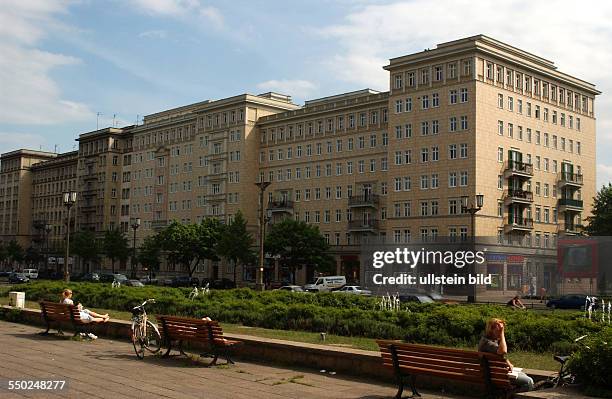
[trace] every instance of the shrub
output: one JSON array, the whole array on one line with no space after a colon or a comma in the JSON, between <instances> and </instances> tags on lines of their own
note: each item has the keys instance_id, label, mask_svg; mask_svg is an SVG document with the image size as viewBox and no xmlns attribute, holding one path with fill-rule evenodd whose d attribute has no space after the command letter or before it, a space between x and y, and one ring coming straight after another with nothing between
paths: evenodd
<instances>
[{"instance_id":1,"label":"shrub","mask_svg":"<svg viewBox=\"0 0 612 399\"><path fill-rule=\"evenodd\" d=\"M603 330L584 339L584 345L580 345L579 349L571 356L568 362L568 368L572 373L576 374L578 378L585 386L603 388L608 390L612 390L612 359L612 327L605 327Z\"/></svg>"},{"instance_id":2,"label":"shrub","mask_svg":"<svg viewBox=\"0 0 612 399\"><path fill-rule=\"evenodd\" d=\"M546 351L557 350L580 335L597 333L602 325L584 319L581 312L555 312L513 311L505 306L489 305L455 305L410 303L405 306L410 312L394 312L377 310L378 298L332 293L307 294L279 291L257 292L246 288L229 290L212 290L209 295L198 296L193 300L188 299L191 289L148 286L139 288L125 287L114 289L108 284L90 283L70 283L69 287L74 290L74 300L90 307L127 311L149 298L156 298L156 303L150 306L150 313L200 317L208 316L219 321L275 329L325 332L337 335L392 339L404 339L409 342L450 346L476 347L485 326L486 320L492 317L501 317L507 320L507 339L510 350ZM64 282L46 282L40 281L21 286L28 299L57 301L61 292L65 287Z\"/></svg>"}]
</instances>

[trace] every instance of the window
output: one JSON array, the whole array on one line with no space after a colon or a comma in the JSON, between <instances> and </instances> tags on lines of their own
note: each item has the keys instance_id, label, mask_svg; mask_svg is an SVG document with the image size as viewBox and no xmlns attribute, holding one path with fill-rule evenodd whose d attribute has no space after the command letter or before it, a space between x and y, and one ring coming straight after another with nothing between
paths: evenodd
<instances>
[{"instance_id":1,"label":"window","mask_svg":"<svg viewBox=\"0 0 612 399\"><path fill-rule=\"evenodd\" d=\"M449 147L449 159L457 159L457 145L455 144L450 144Z\"/></svg>"},{"instance_id":2,"label":"window","mask_svg":"<svg viewBox=\"0 0 612 399\"><path fill-rule=\"evenodd\" d=\"M498 103L497 101L498 108L504 109L503 108L504 101L503 94L499 93L501 94L498 94Z\"/></svg>"},{"instance_id":3,"label":"window","mask_svg":"<svg viewBox=\"0 0 612 399\"><path fill-rule=\"evenodd\" d=\"M460 186L462 186L464 187L468 185L468 172L466 171L462 171L460 174Z\"/></svg>"},{"instance_id":4,"label":"window","mask_svg":"<svg viewBox=\"0 0 612 399\"><path fill-rule=\"evenodd\" d=\"M498 146L497 157L498 162L503 162L504 155L503 152L503 148Z\"/></svg>"},{"instance_id":5,"label":"window","mask_svg":"<svg viewBox=\"0 0 612 399\"><path fill-rule=\"evenodd\" d=\"M432 107L439 107L439 94L437 93L433 93L432 96Z\"/></svg>"},{"instance_id":6,"label":"window","mask_svg":"<svg viewBox=\"0 0 612 399\"><path fill-rule=\"evenodd\" d=\"M467 116L461 116L460 119L461 126L461 130L467 130L468 128L468 123Z\"/></svg>"},{"instance_id":7,"label":"window","mask_svg":"<svg viewBox=\"0 0 612 399\"><path fill-rule=\"evenodd\" d=\"M436 66L434 69L435 77L435 81L442 81L443 79L443 67L441 66Z\"/></svg>"},{"instance_id":8,"label":"window","mask_svg":"<svg viewBox=\"0 0 612 399\"><path fill-rule=\"evenodd\" d=\"M461 97L461 101L462 103L466 103L468 100L468 89L466 88L462 88L460 89Z\"/></svg>"},{"instance_id":9,"label":"window","mask_svg":"<svg viewBox=\"0 0 612 399\"><path fill-rule=\"evenodd\" d=\"M455 117L451 117L449 120L449 131L452 132L456 132L457 130L457 118Z\"/></svg>"},{"instance_id":10,"label":"window","mask_svg":"<svg viewBox=\"0 0 612 399\"><path fill-rule=\"evenodd\" d=\"M468 156L468 145L467 143L464 143L460 144L460 157L463 158L467 158Z\"/></svg>"},{"instance_id":11,"label":"window","mask_svg":"<svg viewBox=\"0 0 612 399\"><path fill-rule=\"evenodd\" d=\"M504 134L504 122L500 120L498 122L498 135L503 136Z\"/></svg>"},{"instance_id":12,"label":"window","mask_svg":"<svg viewBox=\"0 0 612 399\"><path fill-rule=\"evenodd\" d=\"M457 94L457 90L450 90L449 93L449 100L450 104L456 104L457 102L458 97Z\"/></svg>"},{"instance_id":13,"label":"window","mask_svg":"<svg viewBox=\"0 0 612 399\"><path fill-rule=\"evenodd\" d=\"M429 96L427 95L423 95L422 98L422 109L424 110L429 108Z\"/></svg>"},{"instance_id":14,"label":"window","mask_svg":"<svg viewBox=\"0 0 612 399\"><path fill-rule=\"evenodd\" d=\"M411 112L412 110L413 102L412 104L412 99L411 97L407 97L405 103L405 111L407 112Z\"/></svg>"},{"instance_id":15,"label":"window","mask_svg":"<svg viewBox=\"0 0 612 399\"><path fill-rule=\"evenodd\" d=\"M450 172L449 175L449 187L457 187L457 173L455 172Z\"/></svg>"},{"instance_id":16,"label":"window","mask_svg":"<svg viewBox=\"0 0 612 399\"><path fill-rule=\"evenodd\" d=\"M397 89L401 89L402 87L403 82L402 81L402 75L400 74L396 75L395 74L395 78L394 82L395 82L394 88Z\"/></svg>"}]
</instances>

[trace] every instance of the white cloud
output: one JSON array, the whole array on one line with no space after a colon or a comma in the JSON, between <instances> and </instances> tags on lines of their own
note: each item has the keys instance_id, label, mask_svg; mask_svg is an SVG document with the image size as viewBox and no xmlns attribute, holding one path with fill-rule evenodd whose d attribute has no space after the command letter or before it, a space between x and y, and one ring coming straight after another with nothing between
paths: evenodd
<instances>
[{"instance_id":1,"label":"white cloud","mask_svg":"<svg viewBox=\"0 0 612 399\"><path fill-rule=\"evenodd\" d=\"M66 12L66 2L10 1L10 5L3 4L0 10L0 83L3 92L0 98L0 122L18 124L51 124L61 122L81 120L92 115L86 105L63 98L60 88L50 75L52 69L60 67L73 66L79 63L79 59L69 56L40 50L35 47L37 42L44 38L49 32L62 26L55 19L55 14Z\"/></svg>"},{"instance_id":2,"label":"white cloud","mask_svg":"<svg viewBox=\"0 0 612 399\"><path fill-rule=\"evenodd\" d=\"M161 39L165 39L167 36L167 32L164 30L152 30L148 31L144 31L138 34L138 37L143 38Z\"/></svg>"},{"instance_id":3,"label":"white cloud","mask_svg":"<svg viewBox=\"0 0 612 399\"><path fill-rule=\"evenodd\" d=\"M224 19L219 9L211 6L205 6L198 0L131 0L132 7L150 15L154 15L177 18L187 18L195 16L201 18L206 22L210 23L214 28L219 29L224 28Z\"/></svg>"},{"instance_id":4,"label":"white cloud","mask_svg":"<svg viewBox=\"0 0 612 399\"><path fill-rule=\"evenodd\" d=\"M42 147L45 151L46 141L43 136L36 134L12 132L0 132L0 147L8 151L12 151L14 149L30 148L31 149L38 149Z\"/></svg>"},{"instance_id":5,"label":"white cloud","mask_svg":"<svg viewBox=\"0 0 612 399\"><path fill-rule=\"evenodd\" d=\"M256 84L256 87L261 90L273 91L278 93L300 98L306 98L317 90L317 85L307 80L270 80Z\"/></svg>"},{"instance_id":6,"label":"white cloud","mask_svg":"<svg viewBox=\"0 0 612 399\"><path fill-rule=\"evenodd\" d=\"M596 189L598 190L604 185L608 185L606 184L612 183L612 165L608 165L602 164L601 163L597 165L597 185Z\"/></svg>"}]
</instances>

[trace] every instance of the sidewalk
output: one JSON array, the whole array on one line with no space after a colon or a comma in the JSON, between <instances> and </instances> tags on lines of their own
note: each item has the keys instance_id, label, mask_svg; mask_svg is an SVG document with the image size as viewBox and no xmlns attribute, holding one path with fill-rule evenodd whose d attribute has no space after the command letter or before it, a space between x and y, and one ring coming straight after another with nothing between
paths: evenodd
<instances>
[{"instance_id":1,"label":"sidewalk","mask_svg":"<svg viewBox=\"0 0 612 399\"><path fill-rule=\"evenodd\" d=\"M29 380L44 379L67 380L68 388L63 391L14 391L0 390L0 398L20 398L24 397L43 398L186 398L245 398L336 398L375 399L392 398L397 390L392 386L369 381L344 378L302 369L250 363L239 361L235 366L206 368L195 364L181 357L161 359L149 354L144 361L137 360L130 343L103 339L93 341L72 341L69 337L39 336L40 328L0 321L0 380L8 379ZM421 392L424 399L442 399L459 398L453 396Z\"/></svg>"}]
</instances>

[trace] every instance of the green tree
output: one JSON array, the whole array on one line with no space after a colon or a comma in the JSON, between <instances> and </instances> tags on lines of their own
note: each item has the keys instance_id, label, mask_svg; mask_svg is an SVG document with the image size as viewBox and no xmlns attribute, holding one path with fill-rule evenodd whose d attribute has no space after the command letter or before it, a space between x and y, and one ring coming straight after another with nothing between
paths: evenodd
<instances>
[{"instance_id":1,"label":"green tree","mask_svg":"<svg viewBox=\"0 0 612 399\"><path fill-rule=\"evenodd\" d=\"M149 277L153 278L152 277L153 272L159 271L160 261L160 244L157 235L146 237L143 243L140 248L137 256L138 262L149 270Z\"/></svg>"},{"instance_id":2,"label":"green tree","mask_svg":"<svg viewBox=\"0 0 612 399\"><path fill-rule=\"evenodd\" d=\"M32 265L37 264L42 261L44 257L38 248L34 247L35 246L32 246L28 247L24 254L24 260L28 265Z\"/></svg>"},{"instance_id":3,"label":"green tree","mask_svg":"<svg viewBox=\"0 0 612 399\"><path fill-rule=\"evenodd\" d=\"M201 261L205 259L214 260L218 260L217 252L217 248L223 226L215 219L206 219L200 224L182 224L175 221L159 233L159 241L160 247L167 255L168 261L178 263L184 266L191 277Z\"/></svg>"},{"instance_id":4,"label":"green tree","mask_svg":"<svg viewBox=\"0 0 612 399\"><path fill-rule=\"evenodd\" d=\"M8 243L5 249L7 259L14 268L16 262L18 264L24 261L25 253L22 247L18 243L17 241L13 240Z\"/></svg>"},{"instance_id":5,"label":"green tree","mask_svg":"<svg viewBox=\"0 0 612 399\"><path fill-rule=\"evenodd\" d=\"M0 266L4 266L4 263L7 261L8 257L7 251L5 246L4 243L0 242Z\"/></svg>"},{"instance_id":6,"label":"green tree","mask_svg":"<svg viewBox=\"0 0 612 399\"><path fill-rule=\"evenodd\" d=\"M220 237L218 248L218 253L225 258L233 263L233 280L235 284L237 280L237 268L239 264L242 265L251 262L255 259L255 254L253 250L254 240L252 236L247 230L247 222L239 210L235 215L233 220L222 230Z\"/></svg>"},{"instance_id":7,"label":"green tree","mask_svg":"<svg viewBox=\"0 0 612 399\"><path fill-rule=\"evenodd\" d=\"M115 273L115 261L117 260L121 261L126 260L129 256L130 249L128 243L128 241L124 234L118 229L112 229L106 231L101 244L102 249L107 258L111 259L111 265L112 273Z\"/></svg>"},{"instance_id":8,"label":"green tree","mask_svg":"<svg viewBox=\"0 0 612 399\"><path fill-rule=\"evenodd\" d=\"M608 186L603 186L594 199L592 214L593 215L587 218L588 222L585 231L592 236L612 236L612 183L608 183Z\"/></svg>"},{"instance_id":9,"label":"green tree","mask_svg":"<svg viewBox=\"0 0 612 399\"><path fill-rule=\"evenodd\" d=\"M87 231L79 231L71 235L70 249L71 253L80 257L85 264L90 261L97 262L101 251L99 241L97 240L94 232L86 230Z\"/></svg>"},{"instance_id":10,"label":"green tree","mask_svg":"<svg viewBox=\"0 0 612 399\"><path fill-rule=\"evenodd\" d=\"M333 262L333 258L328 254L329 246L317 227L308 224L304 222L286 218L280 222L272 225L265 239L265 247L267 252L280 257L281 261L293 271L293 283L295 284L296 273L299 266L314 266L316 271L321 272L327 272L331 271L331 266Z\"/></svg>"}]
</instances>

